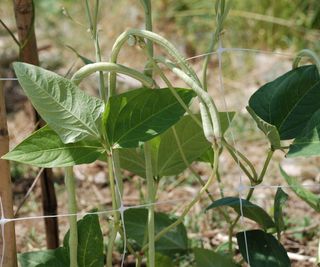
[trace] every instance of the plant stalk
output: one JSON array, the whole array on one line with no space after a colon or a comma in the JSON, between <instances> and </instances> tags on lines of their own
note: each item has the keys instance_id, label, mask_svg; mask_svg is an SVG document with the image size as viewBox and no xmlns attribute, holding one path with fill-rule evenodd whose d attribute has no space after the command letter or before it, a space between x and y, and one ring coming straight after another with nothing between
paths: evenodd
<instances>
[{"instance_id":1,"label":"plant stalk","mask_svg":"<svg viewBox=\"0 0 320 267\"><path fill-rule=\"evenodd\" d=\"M152 165L150 144L146 141L144 144L144 151L146 166L146 176L148 192L148 202L150 205L148 208L148 223L147 221L148 229L148 260L149 264L148 267L155 267L155 242L154 238L155 234L154 217L154 207L153 203L155 202L155 188L153 174Z\"/></svg>"},{"instance_id":2,"label":"plant stalk","mask_svg":"<svg viewBox=\"0 0 320 267\"><path fill-rule=\"evenodd\" d=\"M111 155L107 155L108 159L108 164L109 178L110 188L112 200L112 207L114 211L113 216L114 219L108 243L107 252L107 267L112 267L112 255L114 244L115 239L120 227L119 222L119 212L115 210L119 209L119 204L117 200L116 191L114 180L114 170L113 166L112 157Z\"/></svg>"},{"instance_id":3,"label":"plant stalk","mask_svg":"<svg viewBox=\"0 0 320 267\"><path fill-rule=\"evenodd\" d=\"M77 225L77 216L75 215L77 212L76 189L75 191L75 181L73 173L73 167L66 167L65 170L65 183L68 196L68 211L71 215L72 214L69 218L70 231L69 234L69 247L70 263L70 267L78 267L77 260L78 238Z\"/></svg>"},{"instance_id":4,"label":"plant stalk","mask_svg":"<svg viewBox=\"0 0 320 267\"><path fill-rule=\"evenodd\" d=\"M167 227L162 230L155 236L154 241L158 240L163 236L181 223L182 223L185 217L189 212L194 205L198 202L205 191L207 190L214 180L215 175L219 162L219 158L215 156L213 165L214 165L212 172L208 180L195 197L185 208L184 210L178 219L173 223ZM141 251L143 252L147 250L150 244L146 244L142 249ZM214 154L218 153L218 148L214 147Z\"/></svg>"}]
</instances>

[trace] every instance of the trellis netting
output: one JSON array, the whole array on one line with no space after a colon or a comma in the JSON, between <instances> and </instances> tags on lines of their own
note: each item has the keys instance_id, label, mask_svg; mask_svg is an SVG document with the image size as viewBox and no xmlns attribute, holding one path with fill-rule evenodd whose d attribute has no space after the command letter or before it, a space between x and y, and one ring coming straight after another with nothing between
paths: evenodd
<instances>
[{"instance_id":1,"label":"trellis netting","mask_svg":"<svg viewBox=\"0 0 320 267\"><path fill-rule=\"evenodd\" d=\"M221 110L242 112L246 104L242 102L249 93L244 92L237 92L246 96L243 99L234 97L238 89L228 91L224 88L229 86L238 87L242 82L232 81L232 77L227 77L227 83L225 79L228 75L224 71L224 56L228 56L228 65L230 62L230 56L239 55L243 58L248 57L253 55L257 57L270 56L275 60L270 66L272 67L283 62L287 63L293 60L294 54L280 52L238 47L223 47L223 36L219 36L218 47L213 53L203 53L186 59L189 60L200 61L209 54L212 55L212 61L217 62L217 71L213 72L218 75L216 79L218 83L209 91L222 101L219 102ZM110 215L117 211L120 213L121 225L124 236L126 236L125 218L124 214L127 210L143 208L147 208L151 206L159 207L164 206L170 206L173 210L178 206L182 208L189 199L185 195L182 197L173 197L169 199L159 199L153 203L135 204L134 205L126 203L126 195L121 196L120 189L116 178L116 192L120 201L120 207L117 209L100 209L97 211L82 211L76 214L62 213L55 215L42 216L42 215L11 218L7 218L3 211L2 202L0 197L1 211L1 220L0 220L2 240L1 267L3 266L4 256L6 252L6 240L3 239L6 224L14 222L17 228L20 223L27 221L36 221L41 219L57 217L57 218L70 217L82 218L86 215L98 214L96 215ZM230 196L238 195L240 206L240 216L239 227L244 233L244 240L246 255L246 260L249 266L255 267L250 264L250 246L247 239L246 230L251 226L245 218L242 203L247 191L254 188L261 193L262 197L256 200L262 203L267 203L267 194L262 193L267 190L274 191L279 188L282 188L289 193L290 186L286 184L275 184L269 179L261 184L254 186L248 185L245 180L240 165L240 155L236 154L238 160L238 164L237 168L232 170L233 181L231 186L223 188L223 194ZM239 125L235 125L228 116L230 127L227 133L231 143L237 150L241 151L243 143L250 147L250 133L248 133L247 140L241 140L237 135L238 129L234 129ZM289 253L289 257L294 260L305 262L316 263L316 258L293 253ZM123 238L122 250L121 266L124 266L125 259L127 252L126 238ZM267 81L276 78L276 72L280 72L281 66L278 71L274 70L263 79ZM301 184L306 188L316 190L320 190L320 184ZM17 79L10 77L1 77L0 81L14 81ZM217 195L213 186L209 192L214 197ZM253 145L251 150L248 149L249 153L254 153L254 149L260 149ZM202 202L209 199L207 195L201 197ZM246 134L245 132L241 134L241 138L245 138ZM229 96L233 96L230 102L229 101ZM224 163L220 162L222 169ZM259 144L262 148L264 144ZM212 69L208 71L213 73ZM243 91L247 89L243 87ZM203 210L207 207L203 206ZM260 75L260 73L253 75Z\"/></svg>"}]
</instances>

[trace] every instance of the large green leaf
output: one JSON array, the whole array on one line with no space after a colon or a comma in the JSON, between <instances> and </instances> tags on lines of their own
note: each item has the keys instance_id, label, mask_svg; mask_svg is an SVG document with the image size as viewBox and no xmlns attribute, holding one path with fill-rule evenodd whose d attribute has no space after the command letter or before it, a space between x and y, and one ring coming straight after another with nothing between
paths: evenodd
<instances>
[{"instance_id":1,"label":"large green leaf","mask_svg":"<svg viewBox=\"0 0 320 267\"><path fill-rule=\"evenodd\" d=\"M320 212L320 196L314 194L301 185L296 178L289 175L280 167L280 171L282 175L285 179L290 187L295 193L298 197L305 201L308 205L318 212Z\"/></svg>"},{"instance_id":2,"label":"large green leaf","mask_svg":"<svg viewBox=\"0 0 320 267\"><path fill-rule=\"evenodd\" d=\"M233 262L232 258L226 255L221 254L213 251L201 248L197 248L193 249L195 256L196 266L199 267L238 267L241 266Z\"/></svg>"},{"instance_id":3,"label":"large green leaf","mask_svg":"<svg viewBox=\"0 0 320 267\"><path fill-rule=\"evenodd\" d=\"M249 231L237 233L237 239L239 247L241 254L246 261L250 263L250 266L259 267L287 267L291 266L290 260L287 253L283 247L272 235L261 230L251 230ZM249 257L249 262L247 258L247 254Z\"/></svg>"},{"instance_id":4,"label":"large green leaf","mask_svg":"<svg viewBox=\"0 0 320 267\"><path fill-rule=\"evenodd\" d=\"M99 216L94 214L92 215L87 215L77 222L78 228L78 267L88 267L86 266L95 267L104 267L104 252L103 237L99 222ZM63 243L64 243L64 246L68 248L69 232L65 236Z\"/></svg>"},{"instance_id":5,"label":"large green leaf","mask_svg":"<svg viewBox=\"0 0 320 267\"><path fill-rule=\"evenodd\" d=\"M190 164L211 149L211 144L206 139L200 126L188 115L186 115L176 124L162 134L150 140L151 148L153 169L154 175L160 177L173 175L177 175L187 168L186 162L184 160L178 145L178 142L188 164ZM145 162L142 148L136 148L132 149L120 149L119 152L122 167L142 177L145 177ZM223 132L225 132L229 125L226 112L219 113ZM229 115L232 120L234 113L230 111ZM200 114L195 116L201 121Z\"/></svg>"},{"instance_id":6,"label":"large green leaf","mask_svg":"<svg viewBox=\"0 0 320 267\"><path fill-rule=\"evenodd\" d=\"M224 206L228 206L234 209L238 214L250 219L256 222L265 229L275 228L275 225L271 217L260 207L254 204L247 200L241 198L242 212L241 211L240 203L240 199L236 197L226 197L215 201L208 207L205 209L207 210L215 208Z\"/></svg>"},{"instance_id":7,"label":"large green leaf","mask_svg":"<svg viewBox=\"0 0 320 267\"><path fill-rule=\"evenodd\" d=\"M319 156L320 154L320 133L319 135L320 129L320 110L314 113L314 114L308 122L301 135L296 138L293 143L290 147L288 154L288 157L300 157Z\"/></svg>"},{"instance_id":8,"label":"large green leaf","mask_svg":"<svg viewBox=\"0 0 320 267\"><path fill-rule=\"evenodd\" d=\"M54 250L39 251L22 253L18 255L18 259L20 263L21 267L69 267L69 259L68 254L66 248L62 247L59 248Z\"/></svg>"},{"instance_id":9,"label":"large green leaf","mask_svg":"<svg viewBox=\"0 0 320 267\"><path fill-rule=\"evenodd\" d=\"M276 227L278 233L279 235L281 231L284 230L285 225L284 224L282 209L288 199L288 195L280 188L278 188L275 196L274 205L274 219Z\"/></svg>"},{"instance_id":10,"label":"large green leaf","mask_svg":"<svg viewBox=\"0 0 320 267\"><path fill-rule=\"evenodd\" d=\"M128 239L134 240L139 249L144 245L147 239L147 232L148 210L140 208L138 209L129 209L125 211L124 216L124 220L126 232ZM188 240L185 228L183 224L179 224L179 225L170 231L158 240L155 244L156 252L171 256L177 253L186 253L188 246ZM171 218L167 214L161 213L155 213L155 233L159 233L163 229L172 224L176 220Z\"/></svg>"},{"instance_id":11,"label":"large green leaf","mask_svg":"<svg viewBox=\"0 0 320 267\"><path fill-rule=\"evenodd\" d=\"M52 129L58 133L64 143L69 143L78 141L89 135L99 139L100 133L100 116L103 111L103 103L100 99L87 95L82 91L72 82L54 73L35 66L24 63L13 63L14 69L20 84L35 108L41 116L48 124Z\"/></svg>"},{"instance_id":12,"label":"large green leaf","mask_svg":"<svg viewBox=\"0 0 320 267\"><path fill-rule=\"evenodd\" d=\"M176 98L172 94L168 88L153 90L146 88L141 88L111 97L104 113L103 120L104 127L106 131L109 143L115 147L121 147L125 148L136 147L143 142L149 140L165 131L179 120L184 115L185 111ZM178 94L187 106L191 100L195 95L192 90L176 88Z\"/></svg>"},{"instance_id":13,"label":"large green leaf","mask_svg":"<svg viewBox=\"0 0 320 267\"><path fill-rule=\"evenodd\" d=\"M98 215L92 214L94 215L87 215L82 219L77 222L78 230L78 267L104 267L103 238L100 227ZM69 232L64 236L63 247L60 247L54 250L40 251L24 253L19 255L19 261L22 267L69 267L69 246L68 242L69 236Z\"/></svg>"},{"instance_id":14,"label":"large green leaf","mask_svg":"<svg viewBox=\"0 0 320 267\"><path fill-rule=\"evenodd\" d=\"M15 161L41 167L62 167L71 166L79 164L90 163L96 160L100 156L103 151L103 149L98 141L87 139L74 143L64 144L56 133L47 126L45 126L28 137L7 154L2 157L4 159Z\"/></svg>"},{"instance_id":15,"label":"large green leaf","mask_svg":"<svg viewBox=\"0 0 320 267\"><path fill-rule=\"evenodd\" d=\"M309 65L294 69L279 77L273 81L266 84L251 96L249 103L250 108L254 111L256 115L266 122L277 127L281 140L292 139L300 135L303 129L311 117L320 107L320 80L318 71L315 65Z\"/></svg>"}]
</instances>

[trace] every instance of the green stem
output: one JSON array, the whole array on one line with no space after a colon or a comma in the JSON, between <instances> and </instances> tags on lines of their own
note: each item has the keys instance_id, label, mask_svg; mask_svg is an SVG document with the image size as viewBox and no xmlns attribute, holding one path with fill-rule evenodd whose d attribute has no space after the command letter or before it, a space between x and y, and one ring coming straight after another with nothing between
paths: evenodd
<instances>
[{"instance_id":1,"label":"green stem","mask_svg":"<svg viewBox=\"0 0 320 267\"><path fill-rule=\"evenodd\" d=\"M304 57L308 57L312 60L313 60L317 67L319 73L320 75L320 59L316 53L311 50L307 49L302 49L304 50L299 51L295 58L293 62L293 69L298 67L299 63L303 56Z\"/></svg>"},{"instance_id":2,"label":"green stem","mask_svg":"<svg viewBox=\"0 0 320 267\"><path fill-rule=\"evenodd\" d=\"M145 29L149 31L152 31L152 12L151 1L149 0L140 0L141 4L143 5L145 16ZM154 53L153 50L153 45L152 41L148 39L147 42L147 47L148 53L151 57L152 58ZM144 73L150 77L154 76L153 75L153 71L152 70L148 70Z\"/></svg>"},{"instance_id":3,"label":"green stem","mask_svg":"<svg viewBox=\"0 0 320 267\"><path fill-rule=\"evenodd\" d=\"M154 267L155 265L155 242L154 238L155 236L154 215L154 207L153 203L155 202L155 190L153 174L151 156L151 150L149 142L145 142L144 145L144 150L146 166L146 176L148 192L148 202L150 205L148 208L148 259L149 263L148 266L150 267Z\"/></svg>"},{"instance_id":4,"label":"green stem","mask_svg":"<svg viewBox=\"0 0 320 267\"><path fill-rule=\"evenodd\" d=\"M77 216L75 215L77 212L76 189L75 191L75 180L73 174L73 167L66 167L65 170L65 183L68 196L68 211L70 214L74 214L69 217L70 232L69 237L69 247L70 263L70 267L76 267L78 266L77 261L78 239L77 224Z\"/></svg>"},{"instance_id":5,"label":"green stem","mask_svg":"<svg viewBox=\"0 0 320 267\"><path fill-rule=\"evenodd\" d=\"M141 267L142 261L142 255L138 254L136 258L136 266L134 267Z\"/></svg>"},{"instance_id":6,"label":"green stem","mask_svg":"<svg viewBox=\"0 0 320 267\"><path fill-rule=\"evenodd\" d=\"M173 223L159 232L155 237L154 240L155 241L159 240L161 237L176 227L181 223L182 223L185 217L189 212L194 205L198 202L205 191L207 190L214 180L215 175L219 160L218 161L218 157L214 157L214 167L212 172L207 182L201 189L192 201L187 205L182 213L178 219ZM142 249L141 251L143 252L147 250L149 245L150 244L146 244ZM218 153L218 148L214 147L214 154Z\"/></svg>"},{"instance_id":7,"label":"green stem","mask_svg":"<svg viewBox=\"0 0 320 267\"><path fill-rule=\"evenodd\" d=\"M107 249L107 267L112 267L112 255L114 243L117 234L119 229L119 215L118 211L115 211L119 208L119 204L117 200L114 179L114 175L113 164L111 155L107 155L108 161L109 181L112 200L112 207L114 211L113 216L114 219L111 231Z\"/></svg>"},{"instance_id":8,"label":"green stem","mask_svg":"<svg viewBox=\"0 0 320 267\"><path fill-rule=\"evenodd\" d=\"M72 78L71 78L74 83L78 85L84 79L97 71L101 71L114 72L121 73L129 76L141 82L144 86L151 87L154 85L154 80L149 77L133 69L126 67L122 65L113 63L105 62L98 62L100 63L95 63L87 65L86 65L81 68L75 73L74 74Z\"/></svg>"},{"instance_id":9,"label":"green stem","mask_svg":"<svg viewBox=\"0 0 320 267\"><path fill-rule=\"evenodd\" d=\"M207 54L204 60L202 71L202 82L204 90L207 91L207 71L209 60L210 62L211 55L214 49L215 45L218 40L219 36L221 33L223 29L223 24L227 14L228 10L225 10L224 5L225 7L225 0L218 0L216 4L216 29L210 41L209 48L207 52Z\"/></svg>"},{"instance_id":10,"label":"green stem","mask_svg":"<svg viewBox=\"0 0 320 267\"><path fill-rule=\"evenodd\" d=\"M247 176L252 182L257 181L258 177L258 175L254 167L250 161L240 152L238 151L232 146L224 139L222 141L222 145L227 148L228 151L234 160L239 166ZM252 175L240 161L241 158L248 166L252 172Z\"/></svg>"},{"instance_id":11,"label":"green stem","mask_svg":"<svg viewBox=\"0 0 320 267\"><path fill-rule=\"evenodd\" d=\"M236 219L233 222L230 226L229 229L229 234L228 232L229 239L228 237L229 243L229 251L232 255L233 254L232 249L233 251L232 240L234 228L241 217L241 215L237 215ZM249 191L247 196L246 199L247 200L249 201L252 196L252 195L254 191L254 187L251 187Z\"/></svg>"},{"instance_id":12,"label":"green stem","mask_svg":"<svg viewBox=\"0 0 320 267\"><path fill-rule=\"evenodd\" d=\"M266 171L268 167L272 157L274 153L274 150L270 149L268 152L267 157L264 164L261 172L257 180L257 183L260 184L262 182L265 175Z\"/></svg>"},{"instance_id":13,"label":"green stem","mask_svg":"<svg viewBox=\"0 0 320 267\"><path fill-rule=\"evenodd\" d=\"M274 152L273 150L269 150L267 157L265 161L261 172L257 180L253 181L251 180L251 187L246 198L246 200L248 200L249 201L253 194L255 188L253 187L256 185L262 182ZM242 215L238 215L232 224L230 225L229 230L229 248L230 254L232 251L232 240L233 232L234 228L241 216Z\"/></svg>"},{"instance_id":14,"label":"green stem","mask_svg":"<svg viewBox=\"0 0 320 267\"><path fill-rule=\"evenodd\" d=\"M191 165L188 161L183 150L179 137L176 131L175 126L172 127L172 128L179 151L185 165L197 180L198 180L202 187L206 186L205 185L205 183L202 179L195 171L191 166ZM219 208L218 207L219 212L223 215L224 219L229 223L230 222L230 218L226 212L223 209ZM212 202L214 202L214 198L213 197L210 193L208 189L205 190L205 191ZM216 176L218 179L218 168L217 166ZM220 156L214 155L218 157Z\"/></svg>"}]
</instances>

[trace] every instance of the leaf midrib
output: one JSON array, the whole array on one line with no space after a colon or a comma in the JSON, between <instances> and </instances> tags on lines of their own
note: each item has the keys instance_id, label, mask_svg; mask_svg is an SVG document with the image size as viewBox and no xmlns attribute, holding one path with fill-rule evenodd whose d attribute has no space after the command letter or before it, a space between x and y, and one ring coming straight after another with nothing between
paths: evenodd
<instances>
[{"instance_id":1,"label":"leaf midrib","mask_svg":"<svg viewBox=\"0 0 320 267\"><path fill-rule=\"evenodd\" d=\"M84 125L87 129L89 131L86 131L90 133L94 136L98 136L98 132L93 131L90 127L89 127L79 118L69 110L66 108L59 102L46 90L45 90L35 82L33 80L29 79L29 81L37 87L38 87L39 90L42 91L48 95L54 102L55 103L63 109L65 110ZM74 89L76 88L72 87L71 92L74 91L76 93ZM95 121L93 121L94 126L95 125ZM26 75L25 75L23 76L28 76Z\"/></svg>"},{"instance_id":2,"label":"leaf midrib","mask_svg":"<svg viewBox=\"0 0 320 267\"><path fill-rule=\"evenodd\" d=\"M136 127L134 127L130 129L123 134L118 139L117 137L117 141L114 141L114 145L118 144L120 146L119 141L120 143L122 138L130 134L133 131L140 127L142 124L151 119L154 117L158 116L159 114L165 111L178 103L175 99L176 102L170 104L163 109L162 109L155 113L152 113L152 115L148 117L144 120L137 124ZM134 139L132 139L128 142L132 142L138 140L140 140L136 138ZM183 100L185 100L184 98Z\"/></svg>"}]
</instances>

